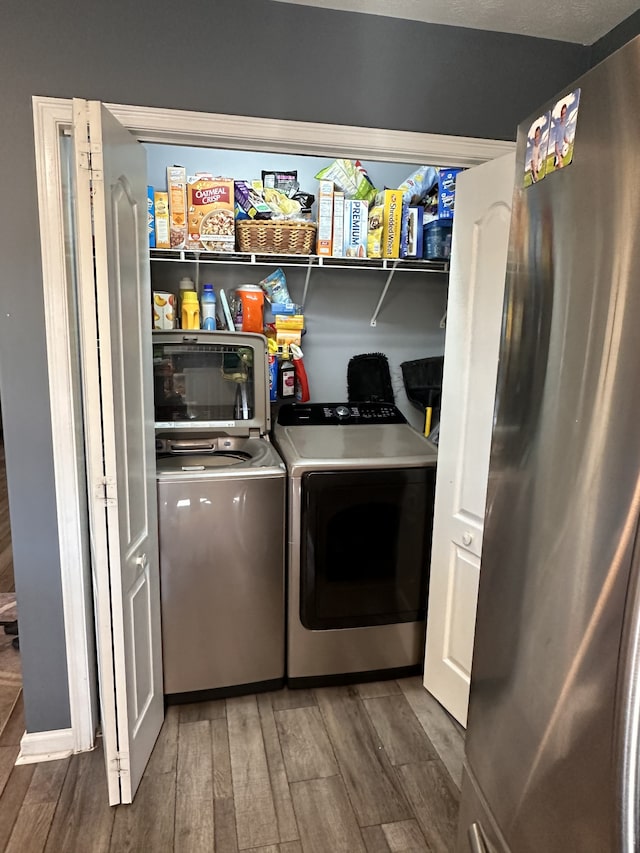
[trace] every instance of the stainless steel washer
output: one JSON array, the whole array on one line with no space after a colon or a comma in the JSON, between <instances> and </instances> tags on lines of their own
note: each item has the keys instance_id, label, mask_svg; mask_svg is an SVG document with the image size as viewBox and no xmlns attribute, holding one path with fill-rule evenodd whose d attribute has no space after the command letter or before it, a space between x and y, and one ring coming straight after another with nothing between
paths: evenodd
<instances>
[{"instance_id":1,"label":"stainless steel washer","mask_svg":"<svg viewBox=\"0 0 640 853\"><path fill-rule=\"evenodd\" d=\"M390 404L346 404L283 405L274 430L274 440L288 469L288 609L287 678L293 686L377 675L385 671L414 672L422 666L423 656L437 448L407 424L401 413Z\"/></svg>"},{"instance_id":2,"label":"stainless steel washer","mask_svg":"<svg viewBox=\"0 0 640 853\"><path fill-rule=\"evenodd\" d=\"M270 421L266 365L266 341L262 336L200 332L187 334L154 334L154 365L156 369L156 423L164 688L169 700L182 701L274 688L283 685L285 649L285 596L284 543L286 470L267 435Z\"/></svg>"}]
</instances>

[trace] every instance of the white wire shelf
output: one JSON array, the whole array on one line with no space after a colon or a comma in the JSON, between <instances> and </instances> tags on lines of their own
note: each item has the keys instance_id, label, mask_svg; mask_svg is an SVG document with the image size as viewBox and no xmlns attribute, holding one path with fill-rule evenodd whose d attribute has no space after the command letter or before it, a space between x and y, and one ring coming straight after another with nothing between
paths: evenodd
<instances>
[{"instance_id":1,"label":"white wire shelf","mask_svg":"<svg viewBox=\"0 0 640 853\"><path fill-rule=\"evenodd\" d=\"M191 262L211 264L271 266L313 268L374 270L417 271L435 273L447 273L449 269L449 261L405 259L356 259L311 255L261 254L247 253L215 253L184 249L150 249L150 260L155 261L180 263Z\"/></svg>"}]
</instances>

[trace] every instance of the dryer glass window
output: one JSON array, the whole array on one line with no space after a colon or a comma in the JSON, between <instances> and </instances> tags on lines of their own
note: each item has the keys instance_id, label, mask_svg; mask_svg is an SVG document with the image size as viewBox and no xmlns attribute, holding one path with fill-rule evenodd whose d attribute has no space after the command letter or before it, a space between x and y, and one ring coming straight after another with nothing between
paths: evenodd
<instances>
[{"instance_id":1,"label":"dryer glass window","mask_svg":"<svg viewBox=\"0 0 640 853\"><path fill-rule=\"evenodd\" d=\"M349 628L419 620L425 617L431 542L435 468L351 472L313 472L303 475L303 503L301 571L301 621L307 629Z\"/></svg>"}]
</instances>

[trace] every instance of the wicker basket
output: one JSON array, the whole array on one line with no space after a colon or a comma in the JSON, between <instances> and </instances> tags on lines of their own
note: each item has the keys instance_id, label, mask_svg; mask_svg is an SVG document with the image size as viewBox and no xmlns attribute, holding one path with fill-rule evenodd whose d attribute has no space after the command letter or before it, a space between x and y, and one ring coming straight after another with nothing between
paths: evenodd
<instances>
[{"instance_id":1,"label":"wicker basket","mask_svg":"<svg viewBox=\"0 0 640 853\"><path fill-rule=\"evenodd\" d=\"M314 252L315 247L316 223L297 221L292 222L284 221L267 221L241 220L236 222L236 233L239 251L257 254L297 254L308 255Z\"/></svg>"}]
</instances>

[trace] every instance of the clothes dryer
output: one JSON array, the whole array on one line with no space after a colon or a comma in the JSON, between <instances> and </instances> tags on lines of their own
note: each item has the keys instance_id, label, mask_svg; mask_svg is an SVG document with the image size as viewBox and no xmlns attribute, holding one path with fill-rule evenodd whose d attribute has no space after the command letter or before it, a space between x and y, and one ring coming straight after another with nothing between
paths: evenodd
<instances>
[{"instance_id":1,"label":"clothes dryer","mask_svg":"<svg viewBox=\"0 0 640 853\"><path fill-rule=\"evenodd\" d=\"M386 403L291 404L280 407L273 438L288 470L288 609L287 678L293 686L416 672L422 667L431 541L437 448L411 427L398 409Z\"/></svg>"}]
</instances>

